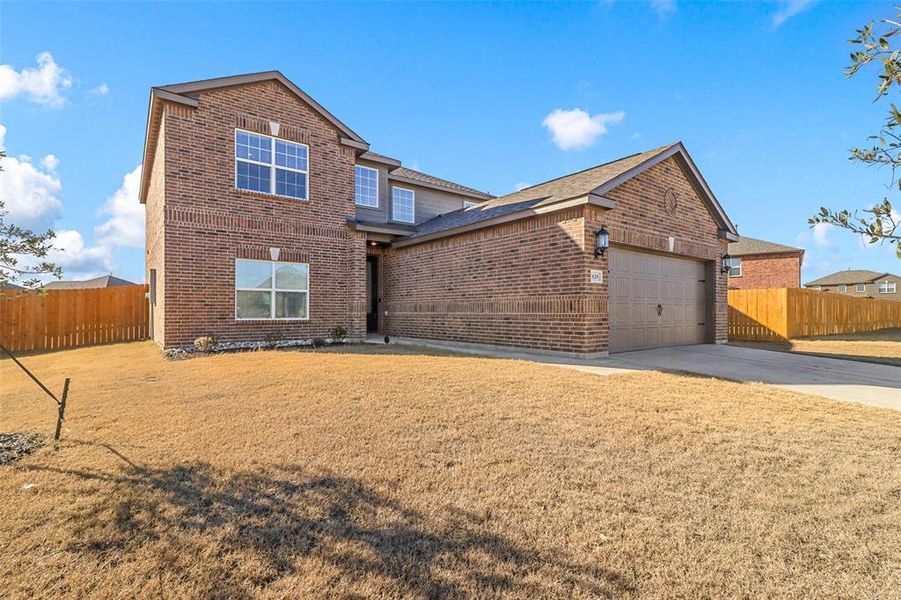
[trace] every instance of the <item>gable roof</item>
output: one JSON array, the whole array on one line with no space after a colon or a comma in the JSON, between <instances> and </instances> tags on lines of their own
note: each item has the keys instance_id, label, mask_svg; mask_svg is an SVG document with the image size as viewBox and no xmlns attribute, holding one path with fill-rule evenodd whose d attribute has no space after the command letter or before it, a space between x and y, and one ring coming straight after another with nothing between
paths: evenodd
<instances>
[{"instance_id":1,"label":"gable roof","mask_svg":"<svg viewBox=\"0 0 901 600\"><path fill-rule=\"evenodd\" d=\"M742 235L739 241L730 243L728 247L728 251L729 255L738 257L741 256L763 254L798 253L804 254L805 249L784 245Z\"/></svg>"},{"instance_id":2,"label":"gable roof","mask_svg":"<svg viewBox=\"0 0 901 600\"><path fill-rule=\"evenodd\" d=\"M200 105L198 100L190 95L204 91L274 80L279 82L307 104L339 130L342 134L341 143L364 152L368 150L369 144L361 137L280 72L276 70L217 78L160 86L151 88L143 157L143 165L139 197L141 203L146 202L146 193L156 149L162 102L170 102L194 108Z\"/></svg>"},{"instance_id":3,"label":"gable roof","mask_svg":"<svg viewBox=\"0 0 901 600\"><path fill-rule=\"evenodd\" d=\"M121 278L110 275L106 275L86 280L70 281L55 281L49 282L42 287L48 290L71 289L85 289L106 288L133 285L138 285L133 282L125 280Z\"/></svg>"},{"instance_id":4,"label":"gable roof","mask_svg":"<svg viewBox=\"0 0 901 600\"><path fill-rule=\"evenodd\" d=\"M395 243L400 246L436 238L482 226L489 226L503 219L509 220L518 215L525 217L555 209L581 203L590 203L613 209L614 201L604 198L604 194L669 157L676 157L685 168L693 184L722 230L727 236L737 238L737 232L697 169L681 142L672 144L622 158L539 184L466 208L433 218L420 224L414 234Z\"/></svg>"},{"instance_id":5,"label":"gable roof","mask_svg":"<svg viewBox=\"0 0 901 600\"><path fill-rule=\"evenodd\" d=\"M871 270L850 270L840 271L806 283L804 287L828 285L845 285L861 283L869 283L885 276L891 275L890 273L870 271Z\"/></svg>"}]
</instances>

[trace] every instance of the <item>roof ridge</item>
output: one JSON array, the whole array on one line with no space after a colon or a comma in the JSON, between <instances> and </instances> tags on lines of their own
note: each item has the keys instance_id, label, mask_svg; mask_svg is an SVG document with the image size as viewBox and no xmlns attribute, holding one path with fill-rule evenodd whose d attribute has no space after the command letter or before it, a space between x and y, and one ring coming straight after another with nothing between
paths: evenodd
<instances>
[{"instance_id":1,"label":"roof ridge","mask_svg":"<svg viewBox=\"0 0 901 600\"><path fill-rule=\"evenodd\" d=\"M569 173L535 184L517 190L513 193L518 193L559 180L586 172L603 167L638 156L671 148L680 142L675 142L670 144L647 150L638 152L591 166L574 172Z\"/></svg>"}]
</instances>

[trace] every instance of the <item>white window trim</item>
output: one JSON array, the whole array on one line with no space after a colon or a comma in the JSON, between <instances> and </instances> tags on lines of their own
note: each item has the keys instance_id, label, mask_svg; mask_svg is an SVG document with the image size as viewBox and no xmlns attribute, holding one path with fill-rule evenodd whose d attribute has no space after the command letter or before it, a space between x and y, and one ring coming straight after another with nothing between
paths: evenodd
<instances>
[{"instance_id":1,"label":"white window trim","mask_svg":"<svg viewBox=\"0 0 901 600\"><path fill-rule=\"evenodd\" d=\"M357 202L356 193L356 171L355 174L355 205L365 208L378 209L380 205L379 190L380 180L378 169L361 165L355 165L355 169L357 168L364 169L375 172L375 183L376 181L375 196L376 201L375 205L362 204Z\"/></svg>"},{"instance_id":2,"label":"white window trim","mask_svg":"<svg viewBox=\"0 0 901 600\"><path fill-rule=\"evenodd\" d=\"M815 291L821 291L822 289L822 287L818 285L817 286L813 286L812 290L813 289Z\"/></svg>"},{"instance_id":3,"label":"white window trim","mask_svg":"<svg viewBox=\"0 0 901 600\"><path fill-rule=\"evenodd\" d=\"M879 283L879 294L893 294L897 292L897 287L896 282L890 281L883 281ZM883 283L885 286L885 291L883 291Z\"/></svg>"},{"instance_id":4,"label":"white window trim","mask_svg":"<svg viewBox=\"0 0 901 600\"><path fill-rule=\"evenodd\" d=\"M847 285L845 284L841 284L837 286L837 291L840 293L847 293Z\"/></svg>"},{"instance_id":5,"label":"white window trim","mask_svg":"<svg viewBox=\"0 0 901 600\"><path fill-rule=\"evenodd\" d=\"M416 207L415 190L398 186L392 186L391 203L391 220L398 223L415 224ZM412 219L409 221L397 219L395 216L394 203L394 189L410 192L412 196Z\"/></svg>"},{"instance_id":6,"label":"white window trim","mask_svg":"<svg viewBox=\"0 0 901 600\"><path fill-rule=\"evenodd\" d=\"M742 261L741 257L733 257L733 266L729 272L729 277L742 277ZM732 274L732 268L735 268L736 266L738 270L738 274ZM734 261L738 260L737 265L734 262Z\"/></svg>"},{"instance_id":7,"label":"white window trim","mask_svg":"<svg viewBox=\"0 0 901 600\"><path fill-rule=\"evenodd\" d=\"M237 191L275 196L296 201L308 202L310 198L310 177L311 153L308 145L290 140L247 130L235 128L234 143L232 155L234 162L234 186ZM271 142L271 149L272 162L268 163L237 157L237 136L239 132L261 137L269 138ZM270 168L270 192L264 192L243 189L238 187L238 162L244 162ZM305 170L276 165L276 150L275 140L279 140L306 148L306 155L307 169ZM301 198L276 193L276 168L297 173L302 173L306 175L305 197Z\"/></svg>"},{"instance_id":8,"label":"white window trim","mask_svg":"<svg viewBox=\"0 0 901 600\"><path fill-rule=\"evenodd\" d=\"M235 267L234 274L234 309L235 321L308 321L310 318L310 282L311 276L309 263L293 263L289 261L274 261L254 259L246 259L236 258L234 263ZM267 263L271 266L272 285L275 286L275 264L279 263L286 264L298 264L307 266L307 286L306 290L293 289L285 289L272 287L268 288L246 288L237 286L237 265L239 261ZM238 317L238 291L271 292L270 307L270 317L258 317L242 318ZM287 317L277 318L273 316L275 313L275 301L276 292L306 292L306 317Z\"/></svg>"},{"instance_id":9,"label":"white window trim","mask_svg":"<svg viewBox=\"0 0 901 600\"><path fill-rule=\"evenodd\" d=\"M862 293L866 292L866 284L859 284L861 283L857 284L856 285L855 289L857 293Z\"/></svg>"}]
</instances>

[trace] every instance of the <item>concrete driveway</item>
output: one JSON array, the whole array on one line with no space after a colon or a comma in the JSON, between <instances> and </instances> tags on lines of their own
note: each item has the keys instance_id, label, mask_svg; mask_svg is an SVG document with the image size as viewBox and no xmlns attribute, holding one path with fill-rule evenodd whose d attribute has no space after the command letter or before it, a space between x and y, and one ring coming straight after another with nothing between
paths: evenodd
<instances>
[{"instance_id":1,"label":"concrete driveway","mask_svg":"<svg viewBox=\"0 0 901 600\"><path fill-rule=\"evenodd\" d=\"M761 382L785 389L842 401L856 402L901 411L901 367L724 345L695 345L665 348L616 354L610 358L593 361L595 365L580 365L577 369L589 371L595 366L605 370L677 370L745 382Z\"/></svg>"},{"instance_id":2,"label":"concrete driveway","mask_svg":"<svg viewBox=\"0 0 901 600\"><path fill-rule=\"evenodd\" d=\"M523 360L556 365L598 375L605 375L646 370L680 371L742 382L760 382L793 391L842 401L859 403L901 411L901 367L895 366L734 346L709 344L671 347L622 353L603 359L582 359L515 350L494 346L490 347L467 344L399 338L392 338L392 343L426 347L491 357ZM381 337L371 337L370 343L383 343Z\"/></svg>"}]
</instances>

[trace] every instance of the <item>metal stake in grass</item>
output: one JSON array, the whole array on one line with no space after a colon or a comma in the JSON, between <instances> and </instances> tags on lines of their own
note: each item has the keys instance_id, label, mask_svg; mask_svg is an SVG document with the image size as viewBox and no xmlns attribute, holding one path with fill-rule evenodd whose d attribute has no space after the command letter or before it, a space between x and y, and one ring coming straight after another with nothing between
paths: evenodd
<instances>
[{"instance_id":1,"label":"metal stake in grass","mask_svg":"<svg viewBox=\"0 0 901 600\"><path fill-rule=\"evenodd\" d=\"M65 411L70 380L69 378L65 378L60 400L34 375L4 346L0 343L0 349L4 352L47 394L58 404L58 415L54 437L55 444L58 444L61 434L61 430Z\"/></svg>"}]
</instances>

